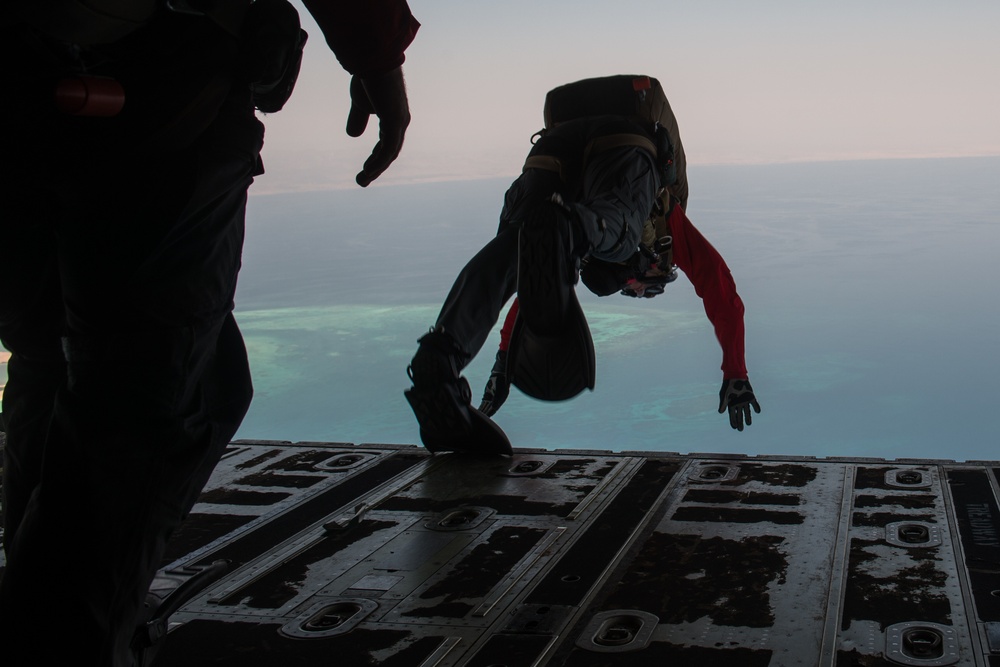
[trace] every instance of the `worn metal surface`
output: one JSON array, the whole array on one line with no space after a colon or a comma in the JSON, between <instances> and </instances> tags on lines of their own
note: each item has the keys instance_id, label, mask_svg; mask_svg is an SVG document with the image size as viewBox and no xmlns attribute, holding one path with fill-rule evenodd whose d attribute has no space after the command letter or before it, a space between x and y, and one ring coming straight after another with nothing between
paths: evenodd
<instances>
[{"instance_id":1,"label":"worn metal surface","mask_svg":"<svg viewBox=\"0 0 1000 667\"><path fill-rule=\"evenodd\" d=\"M415 447L310 443L235 442L178 536L155 588L164 595L197 568L223 558L231 562L229 572L172 616L171 630L156 662L163 667L338 664L431 667L650 665L749 666L1000 665L1000 463L810 459L584 451L517 451L512 459L429 454Z\"/></svg>"}]
</instances>

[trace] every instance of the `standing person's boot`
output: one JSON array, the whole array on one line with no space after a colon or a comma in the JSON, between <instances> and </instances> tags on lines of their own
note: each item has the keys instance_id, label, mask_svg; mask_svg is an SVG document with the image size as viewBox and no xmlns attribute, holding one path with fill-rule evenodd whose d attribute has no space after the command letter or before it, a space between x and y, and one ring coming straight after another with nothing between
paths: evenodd
<instances>
[{"instance_id":1,"label":"standing person's boot","mask_svg":"<svg viewBox=\"0 0 1000 667\"><path fill-rule=\"evenodd\" d=\"M419 339L419 348L407 371L414 386L404 393L419 423L421 439L426 448L432 452L449 451L471 453L512 455L510 443L503 431L485 415L471 405L472 392L468 382L460 373L464 365L464 354L455 340L438 327Z\"/></svg>"}]
</instances>

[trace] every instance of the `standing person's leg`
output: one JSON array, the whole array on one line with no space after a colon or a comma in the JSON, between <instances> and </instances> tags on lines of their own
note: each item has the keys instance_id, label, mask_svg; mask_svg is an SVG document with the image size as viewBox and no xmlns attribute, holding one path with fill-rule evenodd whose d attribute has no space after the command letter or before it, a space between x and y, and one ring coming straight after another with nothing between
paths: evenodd
<instances>
[{"instance_id":1,"label":"standing person's leg","mask_svg":"<svg viewBox=\"0 0 1000 667\"><path fill-rule=\"evenodd\" d=\"M40 482L34 487L14 535L7 536L7 569L0 587L0 622L8 655L30 655L31 663L50 661L86 665L124 665L130 662L129 642L149 584L159 565L168 536L186 514L244 414L251 394L245 347L230 313L242 246L246 190L257 170L262 129L243 94L234 98L195 148L180 155L104 163L108 169L84 175L65 199L66 213L57 229L59 267L66 322L63 346L67 367L56 390L46 438L31 445L42 460ZM60 621L59 642L52 642L49 619L53 608L72 610ZM8 389L16 403L29 378L14 372ZM11 436L18 451L18 413L29 416L25 409L13 414ZM32 202L21 202L18 212L27 217Z\"/></svg>"},{"instance_id":2,"label":"standing person's leg","mask_svg":"<svg viewBox=\"0 0 1000 667\"><path fill-rule=\"evenodd\" d=\"M66 367L60 342L63 327L61 299L49 205L54 193L22 177L30 167L30 159L21 169L0 182L0 196L7 204L0 218L0 314L0 342L12 353L7 366L7 381L3 396L3 413L5 436L3 468L3 545L7 551L20 524L32 492L40 481L43 445L49 425L55 395L65 377ZM35 204L33 214L28 220L20 219L10 205L18 194Z\"/></svg>"}]
</instances>

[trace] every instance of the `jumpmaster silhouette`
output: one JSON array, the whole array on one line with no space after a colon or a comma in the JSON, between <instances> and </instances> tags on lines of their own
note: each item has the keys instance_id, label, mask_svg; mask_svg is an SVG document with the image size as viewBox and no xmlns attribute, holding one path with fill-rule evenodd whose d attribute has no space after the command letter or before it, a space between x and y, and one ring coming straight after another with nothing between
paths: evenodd
<instances>
[{"instance_id":1,"label":"jumpmaster silhouette","mask_svg":"<svg viewBox=\"0 0 1000 667\"><path fill-rule=\"evenodd\" d=\"M39 0L5 8L0 46L10 67L2 112L3 206L0 224L0 338L11 354L3 403L5 445L3 490L5 571L0 587L0 617L5 665L46 664L117 667L142 663L157 631L144 623L146 595L172 532L185 517L244 416L252 393L246 350L232 312L243 239L247 188L260 173L263 127L253 111L278 112L291 94L306 38L295 9L285 0L228 1L206 0ZM343 67L352 75L348 135L360 136L372 114L379 117L379 141L356 179L365 187L397 157L410 119L401 66L419 25L404 0L304 0Z\"/></svg>"},{"instance_id":2,"label":"jumpmaster silhouette","mask_svg":"<svg viewBox=\"0 0 1000 667\"><path fill-rule=\"evenodd\" d=\"M749 381L744 358L744 308L726 263L684 215L688 196L685 158L676 121L658 80L645 76L624 75L579 81L549 91L545 104L545 128L538 134L521 173L506 193L497 235L471 259L458 276L431 331L423 336L408 371L414 385L405 394L419 422L421 439L428 450L511 454L511 445L502 430L489 418L504 403L511 384L541 400L564 400L595 386L595 356L591 335L574 289L578 278L597 295L622 294L648 298L661 293L680 268L692 282L705 307L723 351L719 413L727 412L733 429L743 430L761 410ZM502 330L501 346L479 410L471 405L471 388L460 372L483 346L504 305L516 291L517 296ZM650 332L650 344L655 345L655 332Z\"/></svg>"}]
</instances>

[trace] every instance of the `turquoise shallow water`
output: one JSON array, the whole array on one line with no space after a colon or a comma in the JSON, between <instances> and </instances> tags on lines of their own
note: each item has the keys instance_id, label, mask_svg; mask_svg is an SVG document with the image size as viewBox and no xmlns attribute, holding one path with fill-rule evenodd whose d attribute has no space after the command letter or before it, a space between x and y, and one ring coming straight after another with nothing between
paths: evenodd
<instances>
[{"instance_id":1,"label":"turquoise shallow water","mask_svg":"<svg viewBox=\"0 0 1000 667\"><path fill-rule=\"evenodd\" d=\"M348 306L249 311L239 316L252 359L256 388L255 406L242 432L269 438L345 441L415 442L414 420L401 394L409 384L404 370L415 350L415 341L436 315L436 307L422 305L386 307ZM622 400L608 400L609 393L618 391L619 380L611 380L626 372L632 349L626 339L652 325L667 335L688 337L702 328L698 313L630 312L609 311L595 305L589 316L595 343L609 377L595 392L561 404L539 403L515 392L497 419L522 446L566 446L585 437L591 447L603 440L623 438L625 425L641 426L646 420L687 421L702 411L691 406L679 367L670 393L659 391L654 402L638 385L626 413L618 414ZM478 397L494 360L492 348L472 362L466 373ZM711 366L706 370L703 390L715 388ZM713 399L708 395L703 407L711 408ZM658 384L654 377L637 381ZM500 333L495 332L490 344L498 342Z\"/></svg>"},{"instance_id":2,"label":"turquoise shallow water","mask_svg":"<svg viewBox=\"0 0 1000 667\"><path fill-rule=\"evenodd\" d=\"M692 168L692 220L728 260L747 308L747 356L752 380L765 410L745 433L734 433L717 411L721 355L699 301L683 277L653 301L580 294L594 335L599 363L597 389L565 403L540 403L515 392L497 418L516 446L887 457L998 458L990 383L1000 372L1000 355L996 354L1000 318L994 304L1000 270L994 258L1000 245L999 158ZM362 442L417 443L417 428L401 393L408 385L405 368L462 264L493 235L505 181L481 182L253 198L238 316L251 353L258 394L239 437ZM466 372L477 397L489 371L497 332Z\"/></svg>"}]
</instances>

